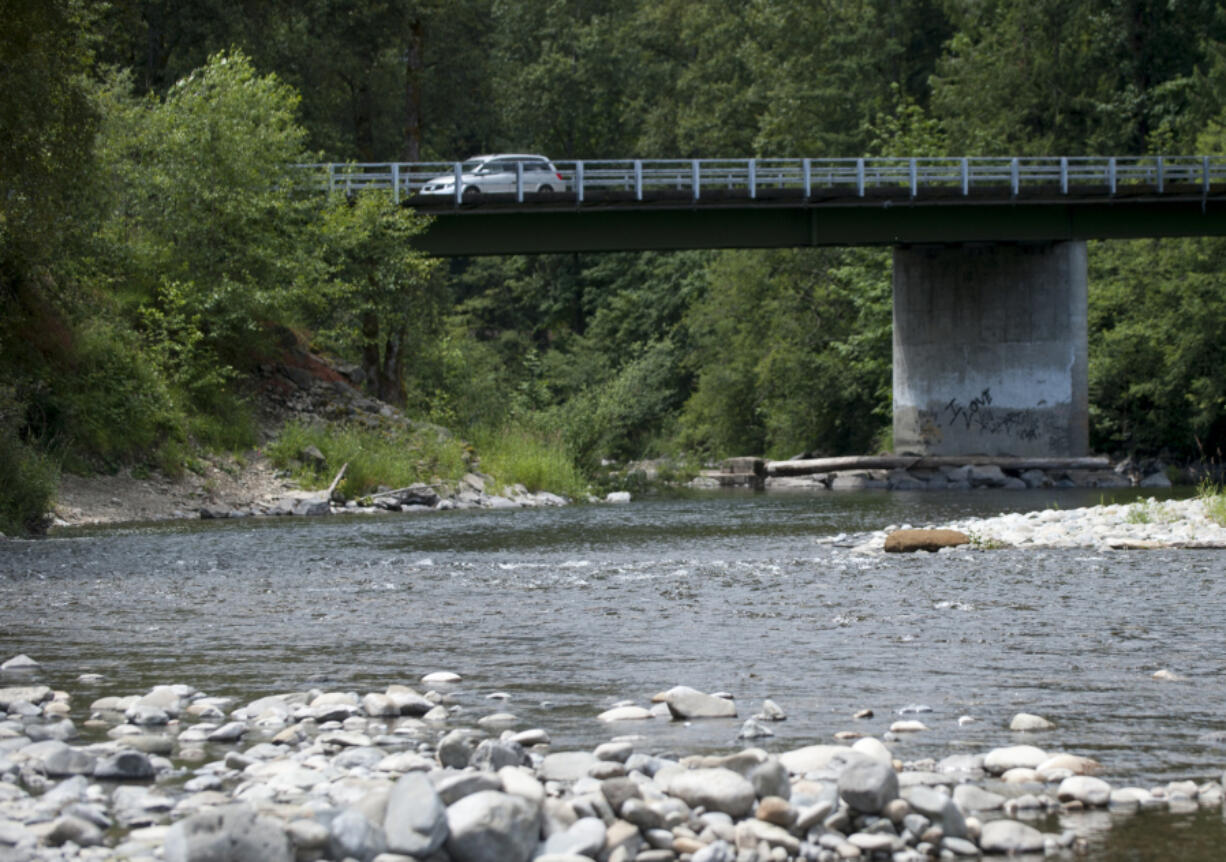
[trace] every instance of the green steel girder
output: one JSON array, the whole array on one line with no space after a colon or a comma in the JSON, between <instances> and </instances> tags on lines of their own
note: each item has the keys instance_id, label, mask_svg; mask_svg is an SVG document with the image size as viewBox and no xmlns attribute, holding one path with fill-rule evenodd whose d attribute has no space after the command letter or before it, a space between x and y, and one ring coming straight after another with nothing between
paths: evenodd
<instances>
[{"instance_id":1,"label":"green steel girder","mask_svg":"<svg viewBox=\"0 0 1226 862\"><path fill-rule=\"evenodd\" d=\"M1030 201L973 200L832 202L784 205L774 202L683 206L650 204L611 206L540 204L424 209L435 220L415 244L432 255L447 256L720 248L767 248L819 246L942 244L1226 235L1226 201L1216 195L1206 200L1200 197Z\"/></svg>"}]
</instances>

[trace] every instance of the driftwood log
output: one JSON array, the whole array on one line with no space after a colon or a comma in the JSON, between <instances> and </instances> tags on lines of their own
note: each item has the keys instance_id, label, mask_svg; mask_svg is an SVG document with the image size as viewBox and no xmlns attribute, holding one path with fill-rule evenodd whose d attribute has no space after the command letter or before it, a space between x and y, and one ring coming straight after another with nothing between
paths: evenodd
<instances>
[{"instance_id":1,"label":"driftwood log","mask_svg":"<svg viewBox=\"0 0 1226 862\"><path fill-rule=\"evenodd\" d=\"M1047 470L1106 470L1112 467L1107 457L1095 456L1070 458L994 456L844 456L837 457L767 462L765 468L768 476L793 476L842 471L877 469L892 470L939 469L943 467L959 467L967 465L996 466L1004 470L1023 471L1032 469Z\"/></svg>"}]
</instances>

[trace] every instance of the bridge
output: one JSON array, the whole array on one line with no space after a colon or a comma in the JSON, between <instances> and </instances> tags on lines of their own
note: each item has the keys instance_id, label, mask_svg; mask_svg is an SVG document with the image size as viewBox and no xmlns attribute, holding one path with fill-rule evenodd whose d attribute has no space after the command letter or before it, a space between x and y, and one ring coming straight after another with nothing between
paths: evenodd
<instances>
[{"instance_id":1,"label":"bridge","mask_svg":"<svg viewBox=\"0 0 1226 862\"><path fill-rule=\"evenodd\" d=\"M558 180L547 194L534 194L521 166L507 191L466 198L460 162L312 165L318 185L334 190L382 189L434 219L418 246L436 256L526 253L994 242L1034 242L1226 234L1226 156L1144 157L977 157L949 158L617 160L555 162ZM437 177L452 180L451 194L422 194L423 187Z\"/></svg>"},{"instance_id":2,"label":"bridge","mask_svg":"<svg viewBox=\"0 0 1226 862\"><path fill-rule=\"evenodd\" d=\"M927 455L1083 456L1088 451L1087 265L1085 240L1226 235L1226 156L1150 156L1136 157L615 160L555 162L557 185L540 194L518 166L513 184L496 193L465 197L460 163L399 163L308 166L317 188L354 191L374 187L434 218L418 246L439 256L523 253L870 245L894 246L893 402L895 452ZM450 194L423 194L429 179L452 178Z\"/></svg>"}]
</instances>

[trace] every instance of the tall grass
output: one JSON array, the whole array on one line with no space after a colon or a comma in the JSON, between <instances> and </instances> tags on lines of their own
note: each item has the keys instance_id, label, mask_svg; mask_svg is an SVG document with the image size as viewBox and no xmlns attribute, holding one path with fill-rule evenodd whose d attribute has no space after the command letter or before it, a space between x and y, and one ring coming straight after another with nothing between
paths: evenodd
<instances>
[{"instance_id":1,"label":"tall grass","mask_svg":"<svg viewBox=\"0 0 1226 862\"><path fill-rule=\"evenodd\" d=\"M1219 525L1226 526L1226 491L1221 484L1206 478L1198 485L1197 496L1201 500L1206 516Z\"/></svg>"},{"instance_id":2,"label":"tall grass","mask_svg":"<svg viewBox=\"0 0 1226 862\"><path fill-rule=\"evenodd\" d=\"M275 466L290 470L306 488L325 488L342 466L347 464L345 475L337 489L348 498L358 498L376 491L380 485L397 488L421 482L458 479L467 471L464 443L433 428L419 430L372 428L354 424L332 425L289 423L266 449ZM302 453L309 446L315 446L324 456L323 465L314 465L302 459Z\"/></svg>"},{"instance_id":3,"label":"tall grass","mask_svg":"<svg viewBox=\"0 0 1226 862\"><path fill-rule=\"evenodd\" d=\"M480 457L481 471L492 476L503 486L522 484L531 492L547 491L573 498L581 498L588 493L589 484L579 468L575 457L565 444L560 433L535 431L524 427L505 426L496 429L492 428L481 429L474 434L474 442Z\"/></svg>"}]
</instances>

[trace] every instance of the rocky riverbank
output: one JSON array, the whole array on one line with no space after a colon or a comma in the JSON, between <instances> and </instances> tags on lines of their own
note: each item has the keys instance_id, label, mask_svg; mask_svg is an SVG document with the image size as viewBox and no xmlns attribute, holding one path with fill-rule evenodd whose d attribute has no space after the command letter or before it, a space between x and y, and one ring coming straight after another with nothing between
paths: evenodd
<instances>
[{"instance_id":1,"label":"rocky riverbank","mask_svg":"<svg viewBox=\"0 0 1226 862\"><path fill-rule=\"evenodd\" d=\"M1000 734L1002 746L981 753L955 752L940 760L902 761L891 746L936 720L923 705L904 707L896 720L874 721L870 708L847 718L849 726L877 726L878 736L848 730L841 744L814 744L773 753L753 746L721 755L684 756L654 751L644 730L654 721L724 721L744 739L760 743L787 714L770 700L754 706L680 687L591 716L610 738L591 751L557 749L545 728L523 727L506 692L484 693L482 711L461 708L464 680L444 671L370 692L303 690L251 700L211 696L184 683L81 703L69 693L40 684L37 662L18 655L0 671L0 852L4 860L98 859L283 862L330 859L372 862L786 862L792 860L888 859L899 862L996 854L1067 854L1085 846L1075 827L1047 833L1031 824L1053 812L1071 822L1086 809L1183 811L1222 807L1223 782L1197 777L1148 788L1105 779L1112 765L1043 745L1050 720L1021 713Z\"/></svg>"},{"instance_id":2,"label":"rocky riverbank","mask_svg":"<svg viewBox=\"0 0 1226 862\"><path fill-rule=\"evenodd\" d=\"M1226 548L1226 528L1213 496L1178 500L1141 499L1132 503L1104 505L1065 510L1054 508L1022 513L1010 513L988 518L971 518L938 526L964 535L969 541L942 550L946 552L971 549L1016 548L1083 548L1127 550L1166 548ZM891 526L858 539L857 550L871 552L883 551L887 536L897 531L912 529L912 525Z\"/></svg>"}]
</instances>

